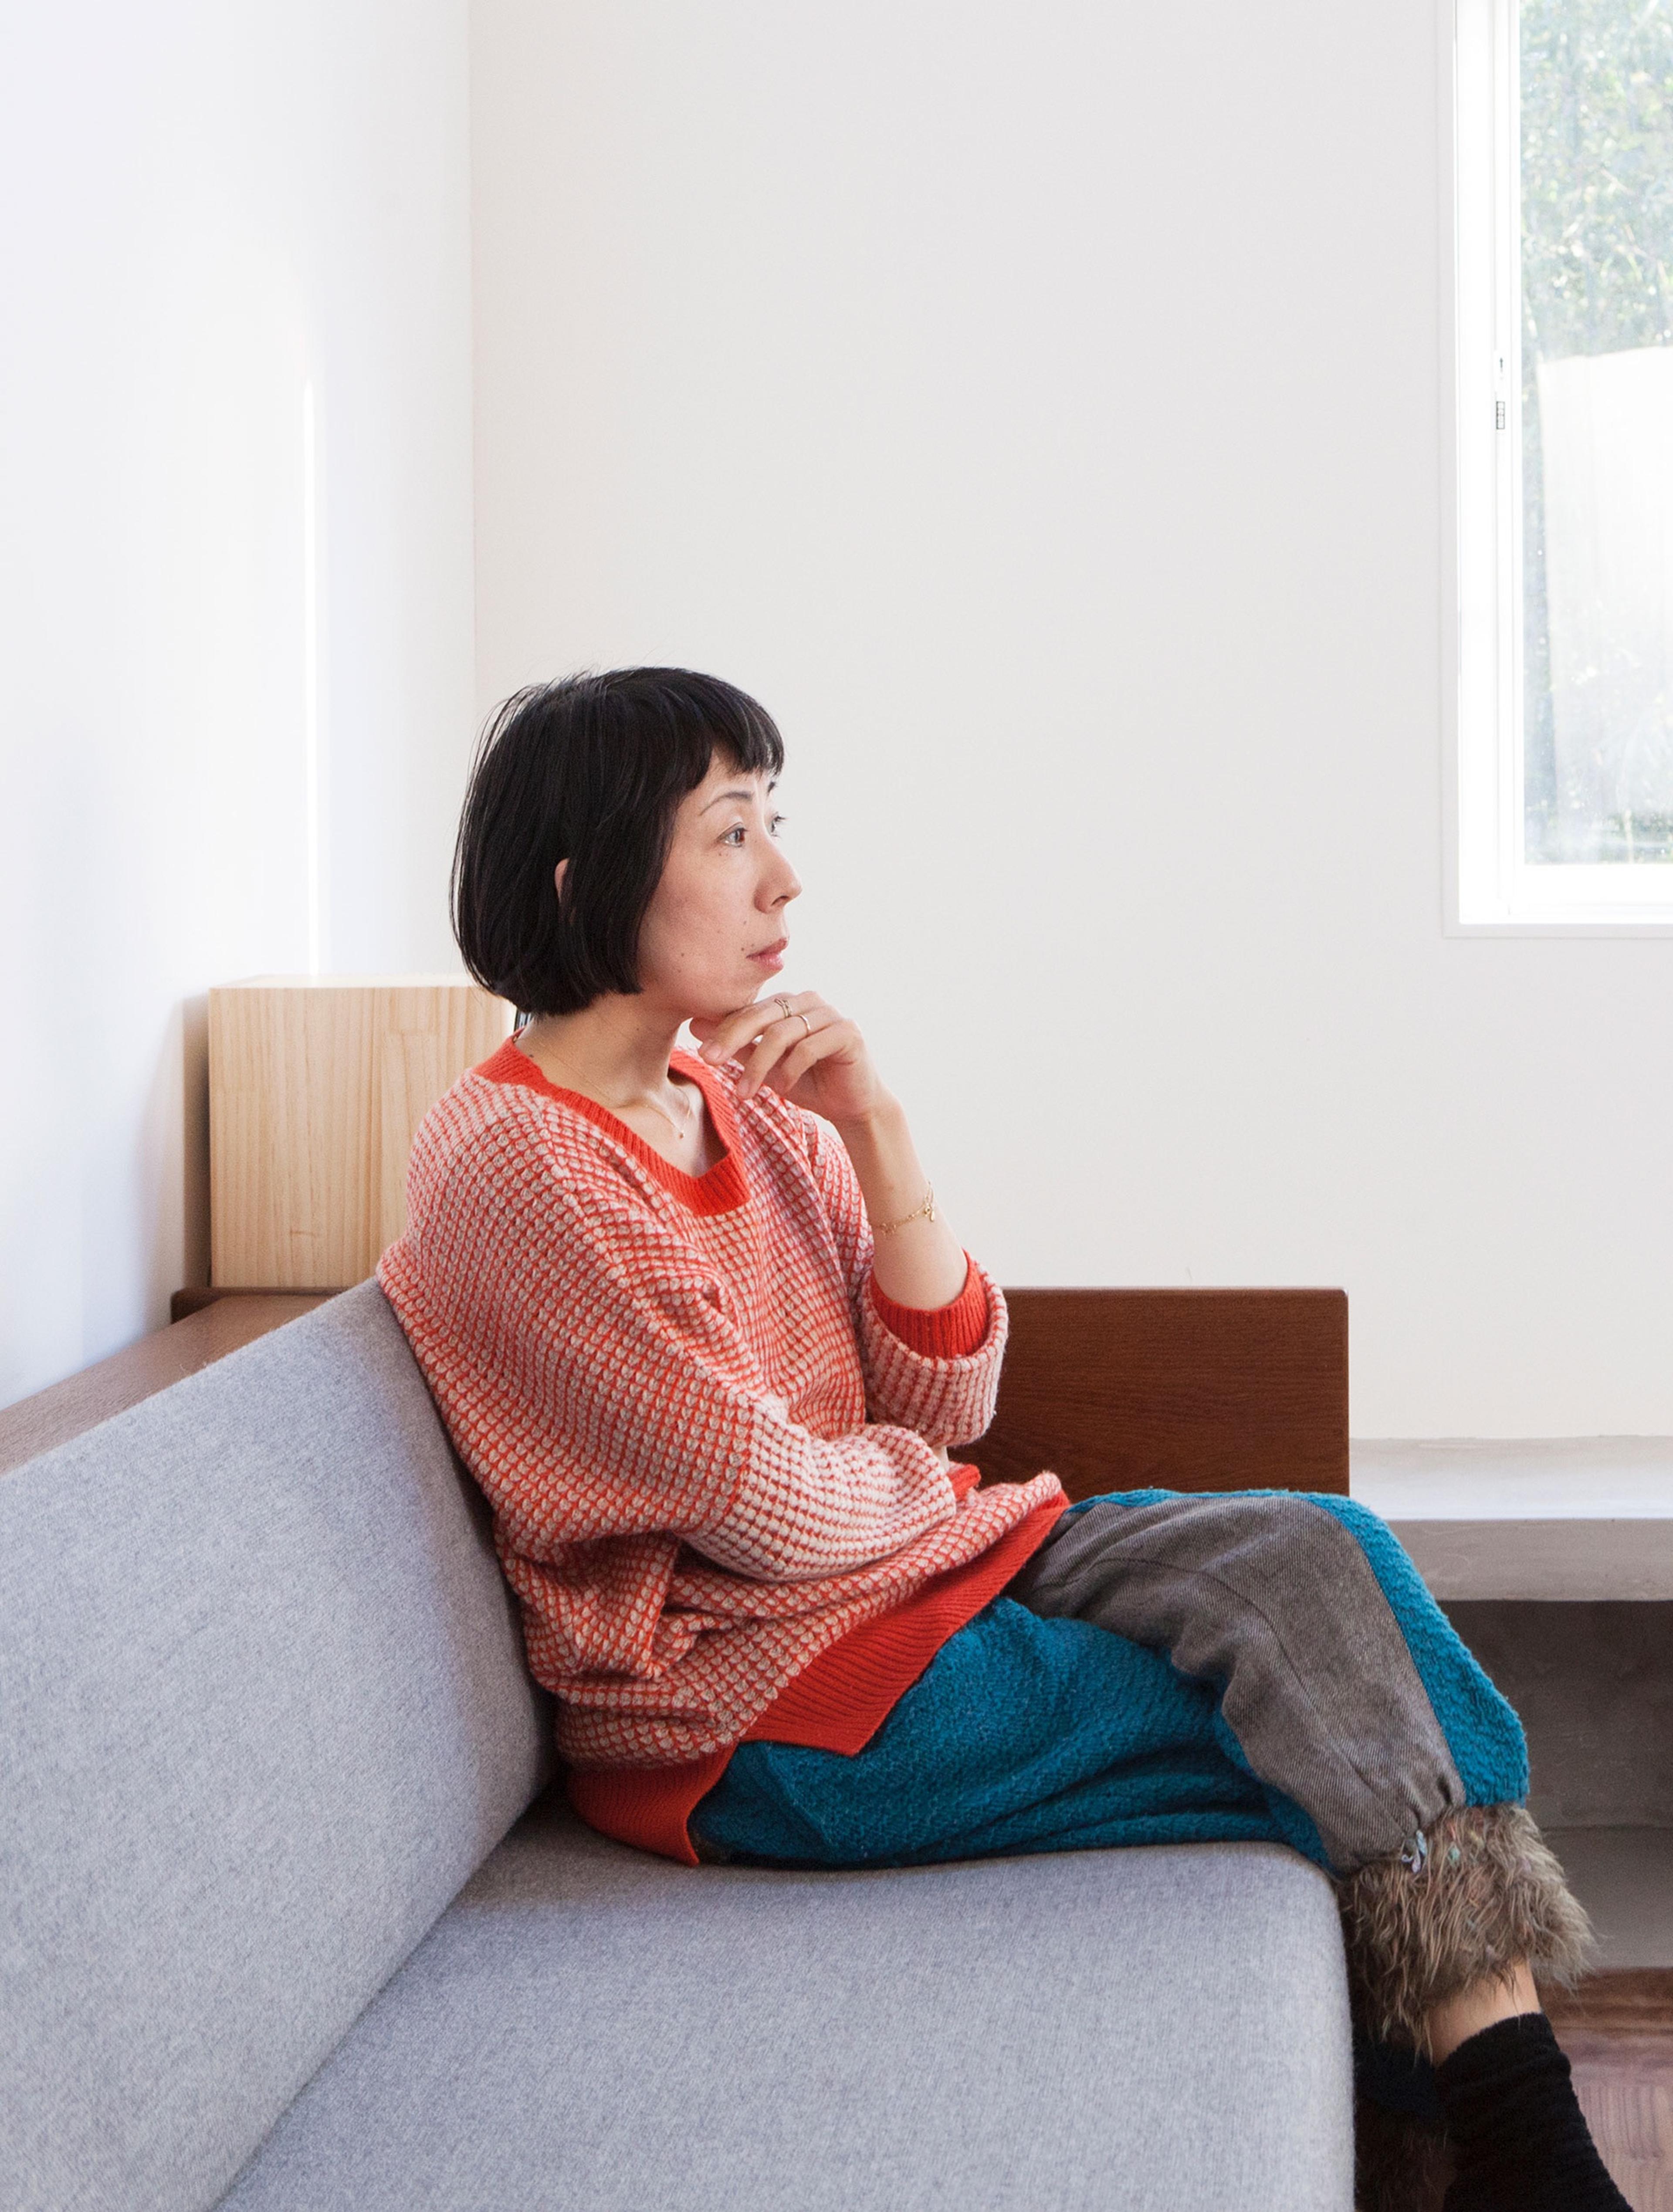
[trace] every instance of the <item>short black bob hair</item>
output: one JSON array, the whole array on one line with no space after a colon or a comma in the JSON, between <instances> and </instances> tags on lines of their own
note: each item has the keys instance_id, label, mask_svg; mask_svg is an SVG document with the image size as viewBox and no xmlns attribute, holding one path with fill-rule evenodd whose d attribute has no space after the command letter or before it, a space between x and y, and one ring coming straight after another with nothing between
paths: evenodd
<instances>
[{"instance_id":1,"label":"short black bob hair","mask_svg":"<svg viewBox=\"0 0 1673 2212\"><path fill-rule=\"evenodd\" d=\"M480 984L526 1015L576 1012L605 993L636 994L639 933L665 863L680 800L703 781L716 752L744 773L780 774L784 751L776 724L752 698L721 679L675 667L642 667L577 675L522 690L500 706L484 730L473 762L457 838L450 886L452 926L467 969ZM557 863L569 859L561 903L553 884Z\"/></svg>"}]
</instances>

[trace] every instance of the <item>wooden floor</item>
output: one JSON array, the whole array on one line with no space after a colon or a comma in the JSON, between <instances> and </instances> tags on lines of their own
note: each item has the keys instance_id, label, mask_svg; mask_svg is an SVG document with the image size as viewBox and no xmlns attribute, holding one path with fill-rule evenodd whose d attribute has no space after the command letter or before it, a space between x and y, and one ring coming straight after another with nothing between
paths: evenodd
<instances>
[{"instance_id":1,"label":"wooden floor","mask_svg":"<svg viewBox=\"0 0 1673 2212\"><path fill-rule=\"evenodd\" d=\"M1573 2063L1576 2089L1601 2152L1634 2212L1673 2212L1673 1970L1639 1970L1597 1974L1571 1996L1547 1991L1544 1999L1560 2041Z\"/></svg>"}]
</instances>

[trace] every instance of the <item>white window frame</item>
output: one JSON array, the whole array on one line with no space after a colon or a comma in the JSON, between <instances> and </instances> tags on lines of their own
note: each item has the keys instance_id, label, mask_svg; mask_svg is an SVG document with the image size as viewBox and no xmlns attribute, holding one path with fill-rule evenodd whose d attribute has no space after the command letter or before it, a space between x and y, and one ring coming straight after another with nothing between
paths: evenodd
<instances>
[{"instance_id":1,"label":"white window frame","mask_svg":"<svg viewBox=\"0 0 1673 2212\"><path fill-rule=\"evenodd\" d=\"M1448 931L1456 934L1673 935L1673 864L1528 864L1524 854L1521 676L1521 386L1517 0L1439 0L1444 109L1442 207L1444 257L1452 281L1443 288L1444 386L1455 395L1443 512L1448 516L1444 660L1448 799L1445 828Z\"/></svg>"}]
</instances>

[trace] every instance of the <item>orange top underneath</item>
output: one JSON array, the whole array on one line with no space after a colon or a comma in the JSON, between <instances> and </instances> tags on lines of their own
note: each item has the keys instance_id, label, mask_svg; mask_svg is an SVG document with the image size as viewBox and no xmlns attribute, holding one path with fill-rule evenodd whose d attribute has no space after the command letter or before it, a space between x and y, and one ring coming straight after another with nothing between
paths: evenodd
<instances>
[{"instance_id":1,"label":"orange top underneath","mask_svg":"<svg viewBox=\"0 0 1673 2212\"><path fill-rule=\"evenodd\" d=\"M849 1631L797 1674L745 1730L742 1740L788 1743L853 1755L861 1750L946 1642L998 1594L1043 1541L1068 1501L1061 1498L1038 1508L975 1559L934 1578L890 1612ZM691 1813L727 1771L733 1746L698 1759L658 1766L570 1766L566 1778L569 1802L582 1819L602 1833L689 1864L699 1863L687 1829ZM982 1340L986 1299L973 1268L962 1294L951 1306L932 1311L897 1306L872 1279L869 1294L880 1320L913 1349L940 1357L959 1357ZM951 1471L956 1492L962 1499L980 1480L974 1467L956 1466Z\"/></svg>"}]
</instances>

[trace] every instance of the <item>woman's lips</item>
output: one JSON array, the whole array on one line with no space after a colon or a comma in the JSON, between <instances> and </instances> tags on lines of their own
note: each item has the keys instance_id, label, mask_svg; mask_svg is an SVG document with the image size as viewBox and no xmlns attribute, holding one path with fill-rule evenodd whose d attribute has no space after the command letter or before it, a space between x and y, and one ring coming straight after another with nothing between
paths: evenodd
<instances>
[{"instance_id":1,"label":"woman's lips","mask_svg":"<svg viewBox=\"0 0 1673 2212\"><path fill-rule=\"evenodd\" d=\"M776 971L783 965L783 955L788 947L788 939L782 939L776 943L748 956L752 962Z\"/></svg>"}]
</instances>

